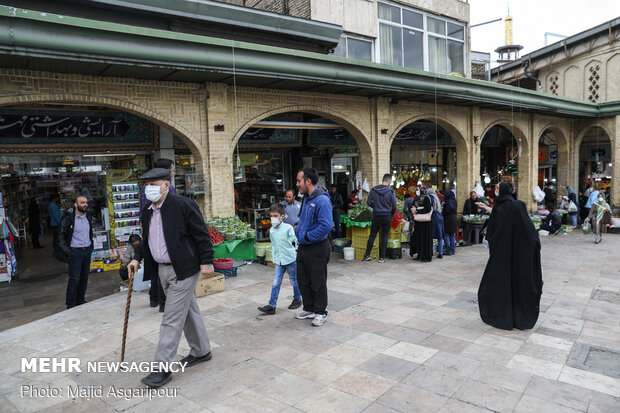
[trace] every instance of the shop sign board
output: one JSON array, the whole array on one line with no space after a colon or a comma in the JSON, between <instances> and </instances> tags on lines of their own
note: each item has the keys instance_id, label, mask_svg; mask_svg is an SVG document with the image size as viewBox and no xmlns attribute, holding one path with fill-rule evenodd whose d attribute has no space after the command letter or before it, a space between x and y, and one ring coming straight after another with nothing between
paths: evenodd
<instances>
[{"instance_id":1,"label":"shop sign board","mask_svg":"<svg viewBox=\"0 0 620 413\"><path fill-rule=\"evenodd\" d=\"M0 144L69 144L116 143L151 144L153 140L152 125L150 121L129 113L119 112L36 110L0 109Z\"/></svg>"},{"instance_id":2,"label":"shop sign board","mask_svg":"<svg viewBox=\"0 0 620 413\"><path fill-rule=\"evenodd\" d=\"M611 160L611 145L587 145L586 148L585 159L588 161L596 161L600 160L605 161Z\"/></svg>"},{"instance_id":3,"label":"shop sign board","mask_svg":"<svg viewBox=\"0 0 620 413\"><path fill-rule=\"evenodd\" d=\"M341 128L342 129L316 129L310 130L309 137L310 135L310 144L313 145L356 145L356 142L352 135L345 129Z\"/></svg>"},{"instance_id":4,"label":"shop sign board","mask_svg":"<svg viewBox=\"0 0 620 413\"><path fill-rule=\"evenodd\" d=\"M294 129L255 128L249 128L242 136L239 141L239 143L246 144L255 144L276 143L286 143L297 144L299 140L299 135L298 130Z\"/></svg>"}]
</instances>

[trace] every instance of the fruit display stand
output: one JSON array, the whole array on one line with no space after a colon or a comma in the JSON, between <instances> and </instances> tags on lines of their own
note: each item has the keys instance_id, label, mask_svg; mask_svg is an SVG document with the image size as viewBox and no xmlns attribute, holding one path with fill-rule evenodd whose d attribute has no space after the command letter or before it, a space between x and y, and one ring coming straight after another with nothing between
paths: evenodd
<instances>
[{"instance_id":1,"label":"fruit display stand","mask_svg":"<svg viewBox=\"0 0 620 413\"><path fill-rule=\"evenodd\" d=\"M347 225L347 236L352 242L352 247L355 248L355 259L363 259L365 254L368 240L371 228L371 222L357 222L352 220L346 216L341 216L341 222ZM389 240L396 240L401 241L402 237L402 231L404 223L400 222L396 228L390 228ZM375 239L370 255L373 260L379 258L379 241L381 234L379 233Z\"/></svg>"}]
</instances>

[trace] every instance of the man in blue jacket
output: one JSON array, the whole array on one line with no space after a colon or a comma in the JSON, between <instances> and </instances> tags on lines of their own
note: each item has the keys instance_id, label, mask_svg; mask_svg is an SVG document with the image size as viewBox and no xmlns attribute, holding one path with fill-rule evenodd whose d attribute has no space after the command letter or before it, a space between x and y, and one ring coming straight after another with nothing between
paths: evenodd
<instances>
[{"instance_id":1,"label":"man in blue jacket","mask_svg":"<svg viewBox=\"0 0 620 413\"><path fill-rule=\"evenodd\" d=\"M392 179L390 174L383 175L382 184L374 187L369 194L367 201L367 205L373 209L373 218L370 236L367 243L367 247L363 261L371 261L370 255L378 232L382 232L379 249L379 258L378 262L382 263L385 261L387 245L392 217L397 209L397 199L394 191L390 186Z\"/></svg>"},{"instance_id":2,"label":"man in blue jacket","mask_svg":"<svg viewBox=\"0 0 620 413\"><path fill-rule=\"evenodd\" d=\"M319 177L315 168L304 168L297 173L297 187L304 196L300 213L300 219L295 230L299 245L297 256L297 278L303 302L303 310L296 315L296 319L313 319L312 325L318 327L325 323L327 316L326 310L328 299L326 282L327 278L327 266L330 256L330 246L329 235L333 227L332 204L329 195L325 189L316 187Z\"/></svg>"}]
</instances>

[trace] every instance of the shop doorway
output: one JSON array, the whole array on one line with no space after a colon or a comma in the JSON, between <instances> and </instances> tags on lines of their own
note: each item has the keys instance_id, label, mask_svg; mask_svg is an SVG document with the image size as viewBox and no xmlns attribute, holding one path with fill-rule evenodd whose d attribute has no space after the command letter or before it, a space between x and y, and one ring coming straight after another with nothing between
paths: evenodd
<instances>
[{"instance_id":1,"label":"shop doorway","mask_svg":"<svg viewBox=\"0 0 620 413\"><path fill-rule=\"evenodd\" d=\"M450 133L443 127L433 122L425 120L420 120L403 127L397 134L392 143L390 154L392 173L394 177L394 187L399 198L403 200L406 193L414 197L416 182L421 181L428 187L436 187L439 191L456 188L456 175L457 149Z\"/></svg>"},{"instance_id":2,"label":"shop doorway","mask_svg":"<svg viewBox=\"0 0 620 413\"><path fill-rule=\"evenodd\" d=\"M101 106L82 106L70 103L42 103L25 107L0 107L0 217L12 229L3 232L4 260L0 260L0 281L13 281L0 283L0 288L9 288L14 299L0 308L0 312L32 306L32 314L42 317L66 308L64 297L67 269L65 264L53 258L54 242L49 205L55 198L62 216L72 208L77 195L85 195L89 202L89 211L93 217L94 247L86 301L112 294L119 286L119 258L124 251L130 234L140 234L139 215L140 189L138 177L152 167L154 160L160 157L176 158L172 145L172 132L167 132L171 138L165 154L160 145L161 126L143 117L118 109ZM177 180L185 169L192 170L194 152L180 153L185 162L177 168ZM35 249L37 239L43 248Z\"/></svg>"},{"instance_id":3,"label":"shop doorway","mask_svg":"<svg viewBox=\"0 0 620 413\"><path fill-rule=\"evenodd\" d=\"M488 130L483 137L480 147L480 181L485 189L485 195L495 199L493 185L499 182L507 182L512 184L515 190L515 196L518 189L518 159L520 155L521 149L518 141L508 128L501 125L495 125Z\"/></svg>"},{"instance_id":4,"label":"shop doorway","mask_svg":"<svg viewBox=\"0 0 620 413\"><path fill-rule=\"evenodd\" d=\"M538 186L543 189L547 184L551 183L557 186L558 178L558 146L556 138L551 130L547 129L541 136L539 140L538 161Z\"/></svg>"},{"instance_id":5,"label":"shop doorway","mask_svg":"<svg viewBox=\"0 0 620 413\"><path fill-rule=\"evenodd\" d=\"M355 174L360 168L360 150L355 139L346 127L336 121L317 114L302 112L286 112L267 117L254 123L243 133L238 141L233 154L235 201L235 208L244 221L251 223L258 231L259 238L266 238L269 225L266 221L261 225L260 220L265 217L268 207L273 203L283 201L286 190L292 188L297 195L296 182L297 171L303 167L312 167L318 170L319 178L319 186L326 187L336 183L338 191L344 200L356 186Z\"/></svg>"},{"instance_id":6,"label":"shop doorway","mask_svg":"<svg viewBox=\"0 0 620 413\"><path fill-rule=\"evenodd\" d=\"M588 187L592 187L600 191L604 191L608 199L610 197L612 181L612 167L613 169L611 141L605 129L597 126L594 126L585 133L579 148L579 190L583 193ZM607 199L608 203L616 202L616 200Z\"/></svg>"}]
</instances>

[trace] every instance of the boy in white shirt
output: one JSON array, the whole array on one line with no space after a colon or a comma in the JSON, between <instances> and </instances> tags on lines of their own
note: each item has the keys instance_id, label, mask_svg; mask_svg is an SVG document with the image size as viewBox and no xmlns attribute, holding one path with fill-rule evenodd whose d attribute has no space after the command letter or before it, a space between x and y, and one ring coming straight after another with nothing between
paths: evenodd
<instances>
[{"instance_id":1,"label":"boy in white shirt","mask_svg":"<svg viewBox=\"0 0 620 413\"><path fill-rule=\"evenodd\" d=\"M301 305L301 294L298 285L297 278L296 250L294 245L297 241L293 227L289 224L282 222L285 215L285 207L281 204L273 204L269 210L269 214L271 221L270 238L272 246L273 260L275 266L273 283L270 300L268 305L257 308L264 314L271 315L275 314L276 305L284 273L287 270L290 282L293 286L294 298L288 309L298 309Z\"/></svg>"}]
</instances>

